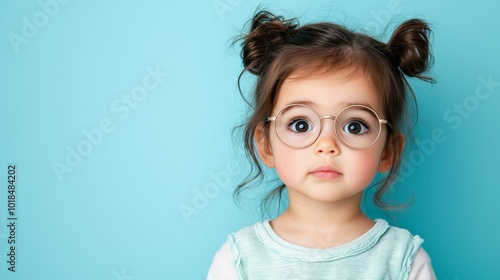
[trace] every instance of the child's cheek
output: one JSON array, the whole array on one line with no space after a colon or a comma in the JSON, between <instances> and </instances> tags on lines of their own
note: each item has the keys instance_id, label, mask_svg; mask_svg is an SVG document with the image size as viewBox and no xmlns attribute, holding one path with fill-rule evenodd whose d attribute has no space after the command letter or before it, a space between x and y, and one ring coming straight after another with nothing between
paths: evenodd
<instances>
[{"instance_id":1,"label":"child's cheek","mask_svg":"<svg viewBox=\"0 0 500 280\"><path fill-rule=\"evenodd\" d=\"M353 183L361 188L367 187L373 180L376 174L378 166L378 161L376 155L365 154L363 155L354 155L348 159L349 162L344 162L346 163L344 173L350 172L349 178Z\"/></svg>"},{"instance_id":2,"label":"child's cheek","mask_svg":"<svg viewBox=\"0 0 500 280\"><path fill-rule=\"evenodd\" d=\"M305 159L303 155L297 150L292 150L288 149L287 151L280 149L274 152L276 170L278 174L282 181L286 184L290 184L294 182L302 174L307 170L306 164L304 164Z\"/></svg>"}]
</instances>

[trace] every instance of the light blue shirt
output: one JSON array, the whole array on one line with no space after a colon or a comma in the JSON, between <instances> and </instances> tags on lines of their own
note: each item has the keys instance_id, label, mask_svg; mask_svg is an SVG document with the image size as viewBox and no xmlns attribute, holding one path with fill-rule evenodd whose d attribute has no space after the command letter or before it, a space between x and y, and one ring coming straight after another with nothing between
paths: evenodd
<instances>
[{"instance_id":1,"label":"light blue shirt","mask_svg":"<svg viewBox=\"0 0 500 280\"><path fill-rule=\"evenodd\" d=\"M269 221L263 221L232 234L228 238L232 253L235 269L239 279L257 279L261 280L270 279L313 279L317 280L324 279L407 279L409 274L414 257L423 241L419 236L413 236L406 230L389 226L386 221L378 219L373 227L360 237L350 242L333 248L323 249L307 248L292 244L282 239L272 230Z\"/></svg>"}]
</instances>

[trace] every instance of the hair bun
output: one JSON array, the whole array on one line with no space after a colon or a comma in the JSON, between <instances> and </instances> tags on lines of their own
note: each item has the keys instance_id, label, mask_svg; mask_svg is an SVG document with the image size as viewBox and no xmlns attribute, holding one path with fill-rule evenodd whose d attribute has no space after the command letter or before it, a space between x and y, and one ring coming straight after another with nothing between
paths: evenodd
<instances>
[{"instance_id":1,"label":"hair bun","mask_svg":"<svg viewBox=\"0 0 500 280\"><path fill-rule=\"evenodd\" d=\"M395 30L387 45L391 58L396 65L398 65L402 72L409 77L416 77L426 81L433 82L433 79L421 74L428 70L433 59L430 49L429 35L431 31L427 23L419 19L413 19L404 22Z\"/></svg>"},{"instance_id":2,"label":"hair bun","mask_svg":"<svg viewBox=\"0 0 500 280\"><path fill-rule=\"evenodd\" d=\"M284 20L284 18L280 16L276 16L269 12L265 11L260 11L253 16L250 34L241 37L243 46L241 55L245 69L254 74L260 75L262 72L272 60L276 52L284 41L288 38L290 34L297 26L294 20Z\"/></svg>"}]
</instances>

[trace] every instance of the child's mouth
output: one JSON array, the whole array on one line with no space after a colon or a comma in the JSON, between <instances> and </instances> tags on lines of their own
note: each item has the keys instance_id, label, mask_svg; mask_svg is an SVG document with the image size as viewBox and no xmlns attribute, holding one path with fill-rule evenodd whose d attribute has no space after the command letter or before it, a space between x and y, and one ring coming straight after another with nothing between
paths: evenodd
<instances>
[{"instance_id":1,"label":"child's mouth","mask_svg":"<svg viewBox=\"0 0 500 280\"><path fill-rule=\"evenodd\" d=\"M324 165L319 167L310 173L312 176L323 179L333 179L342 176L342 173L338 172L337 170L330 166L329 166Z\"/></svg>"}]
</instances>

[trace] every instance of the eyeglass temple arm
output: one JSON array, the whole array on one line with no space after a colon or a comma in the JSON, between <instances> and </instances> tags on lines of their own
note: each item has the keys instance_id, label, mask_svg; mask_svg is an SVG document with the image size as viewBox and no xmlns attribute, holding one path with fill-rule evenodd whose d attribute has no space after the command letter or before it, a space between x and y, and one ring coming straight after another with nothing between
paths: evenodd
<instances>
[{"instance_id":1,"label":"eyeglass temple arm","mask_svg":"<svg viewBox=\"0 0 500 280\"><path fill-rule=\"evenodd\" d=\"M388 121L383 119L379 119L379 122L385 124L392 130L392 127L390 123L388 123Z\"/></svg>"}]
</instances>

